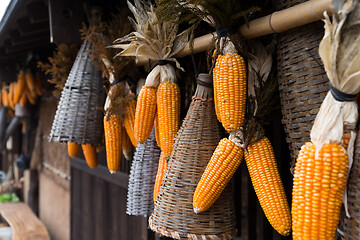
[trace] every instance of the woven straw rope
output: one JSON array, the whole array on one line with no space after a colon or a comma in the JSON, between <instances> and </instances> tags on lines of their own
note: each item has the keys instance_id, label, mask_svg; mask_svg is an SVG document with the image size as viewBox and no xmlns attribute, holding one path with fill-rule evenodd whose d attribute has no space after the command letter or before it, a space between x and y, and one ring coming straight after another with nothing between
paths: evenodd
<instances>
[{"instance_id":1,"label":"woven straw rope","mask_svg":"<svg viewBox=\"0 0 360 240\"><path fill-rule=\"evenodd\" d=\"M178 239L232 239L236 233L236 223L234 211L233 187L232 182L227 186L219 198L209 210L198 214L194 213L192 204L193 194L198 182L220 139L220 132L218 123L215 114L213 99L195 95L185 118L176 138L174 147L164 179L162 183L159 195L154 208L154 211L149 220L149 224L150 228L161 235ZM205 87L198 85L197 93L204 92ZM205 92L211 90L207 88Z\"/></svg>"},{"instance_id":2,"label":"woven straw rope","mask_svg":"<svg viewBox=\"0 0 360 240\"><path fill-rule=\"evenodd\" d=\"M90 47L90 44L86 39L82 45L76 58L64 87L52 126L50 137L50 141L67 142L75 142L79 144L89 143L95 145L100 144L103 130L102 123L103 114L101 110L104 101L105 95L102 85L99 71L95 69L90 58L89 59L88 51Z\"/></svg>"},{"instance_id":3,"label":"woven straw rope","mask_svg":"<svg viewBox=\"0 0 360 240\"><path fill-rule=\"evenodd\" d=\"M156 143L154 129L153 129L149 138L142 144L138 144L133 160L131 168L128 187L127 202L127 208L126 213L129 215L139 215L147 217L152 213L153 209L153 192L157 171L160 154L160 150Z\"/></svg>"}]
</instances>

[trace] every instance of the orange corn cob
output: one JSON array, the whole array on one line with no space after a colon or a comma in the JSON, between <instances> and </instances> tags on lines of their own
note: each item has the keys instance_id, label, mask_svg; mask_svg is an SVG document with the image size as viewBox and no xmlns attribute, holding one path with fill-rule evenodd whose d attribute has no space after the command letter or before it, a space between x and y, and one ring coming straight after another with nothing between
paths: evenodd
<instances>
[{"instance_id":1,"label":"orange corn cob","mask_svg":"<svg viewBox=\"0 0 360 240\"><path fill-rule=\"evenodd\" d=\"M239 54L226 54L225 56L221 55L218 56L213 74L214 74L214 94L216 94L215 100L216 112L224 128L229 132L238 130L243 124L245 114L246 96L246 69L244 60Z\"/></svg>"},{"instance_id":2,"label":"orange corn cob","mask_svg":"<svg viewBox=\"0 0 360 240\"><path fill-rule=\"evenodd\" d=\"M155 203L159 193L161 184L163 179L168 165L167 160L165 156L165 153L164 155L162 151L160 157L159 162L158 169L155 182L154 189L153 197L154 203Z\"/></svg>"},{"instance_id":3,"label":"orange corn cob","mask_svg":"<svg viewBox=\"0 0 360 240\"><path fill-rule=\"evenodd\" d=\"M270 142L267 137L265 137L247 147L248 153L244 153L246 162L253 185L261 206L267 218L276 231L285 236L289 235L291 228L291 218L290 211L283 185L281 180L273 150Z\"/></svg>"},{"instance_id":4,"label":"orange corn cob","mask_svg":"<svg viewBox=\"0 0 360 240\"><path fill-rule=\"evenodd\" d=\"M26 89L22 94L19 102L21 106L25 106L27 101L27 96Z\"/></svg>"},{"instance_id":5,"label":"orange corn cob","mask_svg":"<svg viewBox=\"0 0 360 240\"><path fill-rule=\"evenodd\" d=\"M36 97L35 84L35 77L33 73L32 74L31 70L27 70L29 71L26 71L25 76L26 84L32 97L34 98Z\"/></svg>"},{"instance_id":6,"label":"orange corn cob","mask_svg":"<svg viewBox=\"0 0 360 240\"><path fill-rule=\"evenodd\" d=\"M111 174L114 174L119 168L121 160L121 133L122 127L120 118L116 115L111 115L107 121L106 116L104 118L104 122L105 142L106 150L107 162L108 168Z\"/></svg>"},{"instance_id":7,"label":"orange corn cob","mask_svg":"<svg viewBox=\"0 0 360 240\"><path fill-rule=\"evenodd\" d=\"M90 168L95 168L98 164L96 149L97 148L93 145L89 144L83 144L81 145L82 147L83 153L85 157L85 159L87 163Z\"/></svg>"},{"instance_id":8,"label":"orange corn cob","mask_svg":"<svg viewBox=\"0 0 360 240\"><path fill-rule=\"evenodd\" d=\"M69 142L67 143L68 149L68 155L73 158L77 156L79 153L80 149L80 145L73 142Z\"/></svg>"},{"instance_id":9,"label":"orange corn cob","mask_svg":"<svg viewBox=\"0 0 360 240\"><path fill-rule=\"evenodd\" d=\"M136 101L134 100L132 100L128 103L124 119L124 126L133 146L136 147L137 145L137 143L136 138L134 133L135 117Z\"/></svg>"},{"instance_id":10,"label":"orange corn cob","mask_svg":"<svg viewBox=\"0 0 360 240\"><path fill-rule=\"evenodd\" d=\"M8 93L6 87L7 86L3 86L2 89L2 96L1 94L2 98L2 102L3 106L8 107L9 105L9 98Z\"/></svg>"},{"instance_id":11,"label":"orange corn cob","mask_svg":"<svg viewBox=\"0 0 360 240\"><path fill-rule=\"evenodd\" d=\"M18 75L17 82L15 86L14 87L13 99L13 103L16 104L18 103L22 94L25 89L26 83L25 78L25 74L21 71Z\"/></svg>"},{"instance_id":12,"label":"orange corn cob","mask_svg":"<svg viewBox=\"0 0 360 240\"><path fill-rule=\"evenodd\" d=\"M143 86L139 94L137 101L136 107L135 118L134 131L136 139L138 143L144 143L147 138L149 137L152 130L153 125L156 111L156 88L151 87Z\"/></svg>"},{"instance_id":13,"label":"orange corn cob","mask_svg":"<svg viewBox=\"0 0 360 240\"><path fill-rule=\"evenodd\" d=\"M165 155L166 157L170 157L171 152L174 144L175 137L179 128L180 120L180 92L179 88L177 84L168 82L164 82L159 85L157 92L157 101L159 134L160 138L161 146L161 150Z\"/></svg>"},{"instance_id":14,"label":"orange corn cob","mask_svg":"<svg viewBox=\"0 0 360 240\"><path fill-rule=\"evenodd\" d=\"M40 96L42 93L42 80L40 74L41 73L36 73L35 80L35 90L36 94Z\"/></svg>"},{"instance_id":15,"label":"orange corn cob","mask_svg":"<svg viewBox=\"0 0 360 240\"><path fill-rule=\"evenodd\" d=\"M21 130L22 134L26 134L27 126L26 121L22 121L22 129Z\"/></svg>"},{"instance_id":16,"label":"orange corn cob","mask_svg":"<svg viewBox=\"0 0 360 240\"><path fill-rule=\"evenodd\" d=\"M220 116L221 116L219 108L217 89L218 89L217 85L218 81L215 79L219 76L218 71L219 67L213 69L213 85L214 97L213 95L214 101L215 111L218 121L221 122ZM214 58L215 54L215 49L213 56Z\"/></svg>"},{"instance_id":17,"label":"orange corn cob","mask_svg":"<svg viewBox=\"0 0 360 240\"><path fill-rule=\"evenodd\" d=\"M124 156L127 160L130 160L131 158L131 154L133 147L133 146L129 137L124 127L121 131L121 143L122 149Z\"/></svg>"},{"instance_id":18,"label":"orange corn cob","mask_svg":"<svg viewBox=\"0 0 360 240\"><path fill-rule=\"evenodd\" d=\"M33 95L31 95L29 90L27 89L24 91L26 92L27 98L31 105L32 103L32 105L36 104L36 99L31 96Z\"/></svg>"},{"instance_id":19,"label":"orange corn cob","mask_svg":"<svg viewBox=\"0 0 360 240\"><path fill-rule=\"evenodd\" d=\"M197 213L205 211L209 209L217 199L225 188L227 184L230 180L240 164L243 157L243 148L237 145L229 139L224 138L220 141L209 162L195 190L193 200L193 204L194 212Z\"/></svg>"},{"instance_id":20,"label":"orange corn cob","mask_svg":"<svg viewBox=\"0 0 360 240\"><path fill-rule=\"evenodd\" d=\"M342 136L342 145L345 150L347 150L351 136L351 134L349 133L344 133Z\"/></svg>"},{"instance_id":21,"label":"orange corn cob","mask_svg":"<svg viewBox=\"0 0 360 240\"><path fill-rule=\"evenodd\" d=\"M11 83L10 84L8 97L9 101L9 105L11 109L14 109L15 105L13 99L14 101L14 94L16 83L17 82L13 82Z\"/></svg>"},{"instance_id":22,"label":"orange corn cob","mask_svg":"<svg viewBox=\"0 0 360 240\"><path fill-rule=\"evenodd\" d=\"M293 240L305 239L314 240L326 240L335 239L336 228L339 222L339 216L341 208L342 198L347 177L348 161L347 155L341 145L335 144L324 144L318 154L318 158L315 159L315 145L308 141L301 149L298 156L295 168L293 191L292 210L292 218Z\"/></svg>"},{"instance_id":23,"label":"orange corn cob","mask_svg":"<svg viewBox=\"0 0 360 240\"><path fill-rule=\"evenodd\" d=\"M157 112L155 118L154 122L155 136L155 137L157 145L161 148L160 146L160 142L159 127L158 120L158 116Z\"/></svg>"}]
</instances>

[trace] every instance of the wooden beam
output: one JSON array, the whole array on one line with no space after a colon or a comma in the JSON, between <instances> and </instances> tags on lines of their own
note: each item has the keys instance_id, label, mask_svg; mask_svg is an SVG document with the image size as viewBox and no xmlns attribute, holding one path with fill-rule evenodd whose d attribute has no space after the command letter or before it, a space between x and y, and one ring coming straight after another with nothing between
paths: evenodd
<instances>
[{"instance_id":1,"label":"wooden beam","mask_svg":"<svg viewBox=\"0 0 360 240\"><path fill-rule=\"evenodd\" d=\"M38 48L43 47L49 47L50 43L49 38L49 36L24 44L14 46L9 38L4 41L5 53L8 54L13 54L22 52L31 51Z\"/></svg>"},{"instance_id":2,"label":"wooden beam","mask_svg":"<svg viewBox=\"0 0 360 240\"><path fill-rule=\"evenodd\" d=\"M128 188L129 175L125 173L121 172L117 172L116 174L110 174L109 170L105 167L100 165L93 169L89 168L86 163L85 160L82 160L78 158L71 158L71 167L83 171L81 172L86 172L86 173L91 175L96 176L106 181L126 189Z\"/></svg>"},{"instance_id":3,"label":"wooden beam","mask_svg":"<svg viewBox=\"0 0 360 240\"><path fill-rule=\"evenodd\" d=\"M9 35L13 46L24 44L28 44L34 42L40 41L44 39L48 39L49 40L50 33L49 28L47 31L31 34L23 36L17 28L16 30L14 30L10 31Z\"/></svg>"},{"instance_id":4,"label":"wooden beam","mask_svg":"<svg viewBox=\"0 0 360 240\"><path fill-rule=\"evenodd\" d=\"M28 16L29 16L31 23L48 22L49 22L49 15L48 6L45 5L43 1L39 1L35 2L32 2L27 5Z\"/></svg>"},{"instance_id":5,"label":"wooden beam","mask_svg":"<svg viewBox=\"0 0 360 240\"><path fill-rule=\"evenodd\" d=\"M12 240L24 240L31 239L46 240L50 240L49 235L44 225L35 215L25 203L5 203L0 205L0 212L1 214L9 224L12 229L13 233Z\"/></svg>"},{"instance_id":6,"label":"wooden beam","mask_svg":"<svg viewBox=\"0 0 360 240\"><path fill-rule=\"evenodd\" d=\"M36 23L31 23L30 19L28 17L24 17L17 20L17 24L18 24L21 35L24 35L37 33L47 31L49 31L49 22L45 21L40 22Z\"/></svg>"}]
</instances>

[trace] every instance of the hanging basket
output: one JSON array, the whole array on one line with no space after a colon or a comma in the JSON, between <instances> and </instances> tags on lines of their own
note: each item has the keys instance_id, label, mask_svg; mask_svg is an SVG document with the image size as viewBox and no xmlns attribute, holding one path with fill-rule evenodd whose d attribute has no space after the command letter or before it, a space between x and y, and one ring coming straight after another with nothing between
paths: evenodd
<instances>
[{"instance_id":1,"label":"hanging basket","mask_svg":"<svg viewBox=\"0 0 360 240\"><path fill-rule=\"evenodd\" d=\"M355 147L353 163L352 167L348 181L348 208L351 218L344 217L344 240L360 240L360 130L357 133L357 138L355 143Z\"/></svg>"},{"instance_id":2,"label":"hanging basket","mask_svg":"<svg viewBox=\"0 0 360 240\"><path fill-rule=\"evenodd\" d=\"M220 131L219 124L216 118L212 93L211 83L211 78L205 79L199 76L200 80L186 116L175 140L175 144L168 165L154 209L153 213L149 219L149 225L151 229L161 235L178 239L232 239L236 233L236 223L234 210L233 187L231 183L226 187L222 194L211 208L207 211L197 214L194 213L192 202L195 189L220 139Z\"/></svg>"},{"instance_id":3,"label":"hanging basket","mask_svg":"<svg viewBox=\"0 0 360 240\"><path fill-rule=\"evenodd\" d=\"M101 143L103 130L102 123L103 116L102 107L104 102L105 96L99 71L95 69L89 56L88 51L90 47L90 43L86 40L84 40L63 89L51 130L50 137L50 141L65 142L74 142L80 144L90 144L97 145Z\"/></svg>"},{"instance_id":4,"label":"hanging basket","mask_svg":"<svg viewBox=\"0 0 360 240\"><path fill-rule=\"evenodd\" d=\"M128 215L145 216L145 217L150 216L153 210L153 192L157 171L160 154L160 150L156 143L154 129L153 129L149 138L142 144L138 144L133 160L131 168L128 187L127 204L127 208L126 212Z\"/></svg>"},{"instance_id":5,"label":"hanging basket","mask_svg":"<svg viewBox=\"0 0 360 240\"><path fill-rule=\"evenodd\" d=\"M284 125L287 138L286 139L291 151L291 157L294 164L301 146L306 142L310 140L310 131L317 113L329 89L327 77L321 60L318 54L318 50L319 44L324 34L324 23L321 21L309 24L293 29L277 35L277 46L278 76L281 104L283 117L282 121ZM293 6L306 1L304 0L276 0L274 5L279 10Z\"/></svg>"}]
</instances>

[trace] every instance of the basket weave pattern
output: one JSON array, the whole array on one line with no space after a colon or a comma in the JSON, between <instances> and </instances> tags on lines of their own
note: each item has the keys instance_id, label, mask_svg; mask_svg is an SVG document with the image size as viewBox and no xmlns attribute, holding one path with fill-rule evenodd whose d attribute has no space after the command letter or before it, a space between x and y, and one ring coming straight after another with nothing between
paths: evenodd
<instances>
[{"instance_id":1,"label":"basket weave pattern","mask_svg":"<svg viewBox=\"0 0 360 240\"><path fill-rule=\"evenodd\" d=\"M133 160L131 168L128 187L127 202L127 208L126 213L129 215L146 216L144 217L150 216L153 210L153 192L157 171L160 154L160 150L156 143L154 131L153 129L150 136L143 144L138 144Z\"/></svg>"},{"instance_id":2,"label":"basket weave pattern","mask_svg":"<svg viewBox=\"0 0 360 240\"><path fill-rule=\"evenodd\" d=\"M306 142L310 140L310 131L316 116L329 88L328 81L322 62L318 54L318 47L324 33L324 24L320 21L293 29L277 35L278 43L277 55L278 67L278 78L282 109L283 119L282 121L284 125L288 143L290 147L292 160L294 162L302 145ZM276 0L274 6L279 10L290 7L305 1L291 0Z\"/></svg>"},{"instance_id":3,"label":"basket weave pattern","mask_svg":"<svg viewBox=\"0 0 360 240\"><path fill-rule=\"evenodd\" d=\"M197 214L194 213L192 204L193 194L204 170L214 151L220 139L220 132L218 123L215 114L213 99L195 95L189 108L186 118L185 118L176 138L174 148L170 158L168 168L164 177L154 211L149 220L149 224L150 228L161 235L178 239L232 239L236 233L236 223L234 210L233 187L231 183L226 187L222 194L212 207L207 211ZM197 88L204 88L202 85Z\"/></svg>"},{"instance_id":4,"label":"basket weave pattern","mask_svg":"<svg viewBox=\"0 0 360 240\"><path fill-rule=\"evenodd\" d=\"M357 132L357 137L355 145L355 150L354 155L353 164L348 181L348 208L351 218L345 217L344 223L344 240L360 240L360 131Z\"/></svg>"},{"instance_id":5,"label":"basket weave pattern","mask_svg":"<svg viewBox=\"0 0 360 240\"><path fill-rule=\"evenodd\" d=\"M103 114L101 110L105 97L105 93L103 89L99 71L95 69L90 58L89 59L88 51L90 47L90 43L85 39L81 47L68 77L63 90L61 96L53 123L50 135L50 141L65 142L74 142L80 144L90 144L97 145L101 143L103 129L102 124Z\"/></svg>"}]
</instances>

